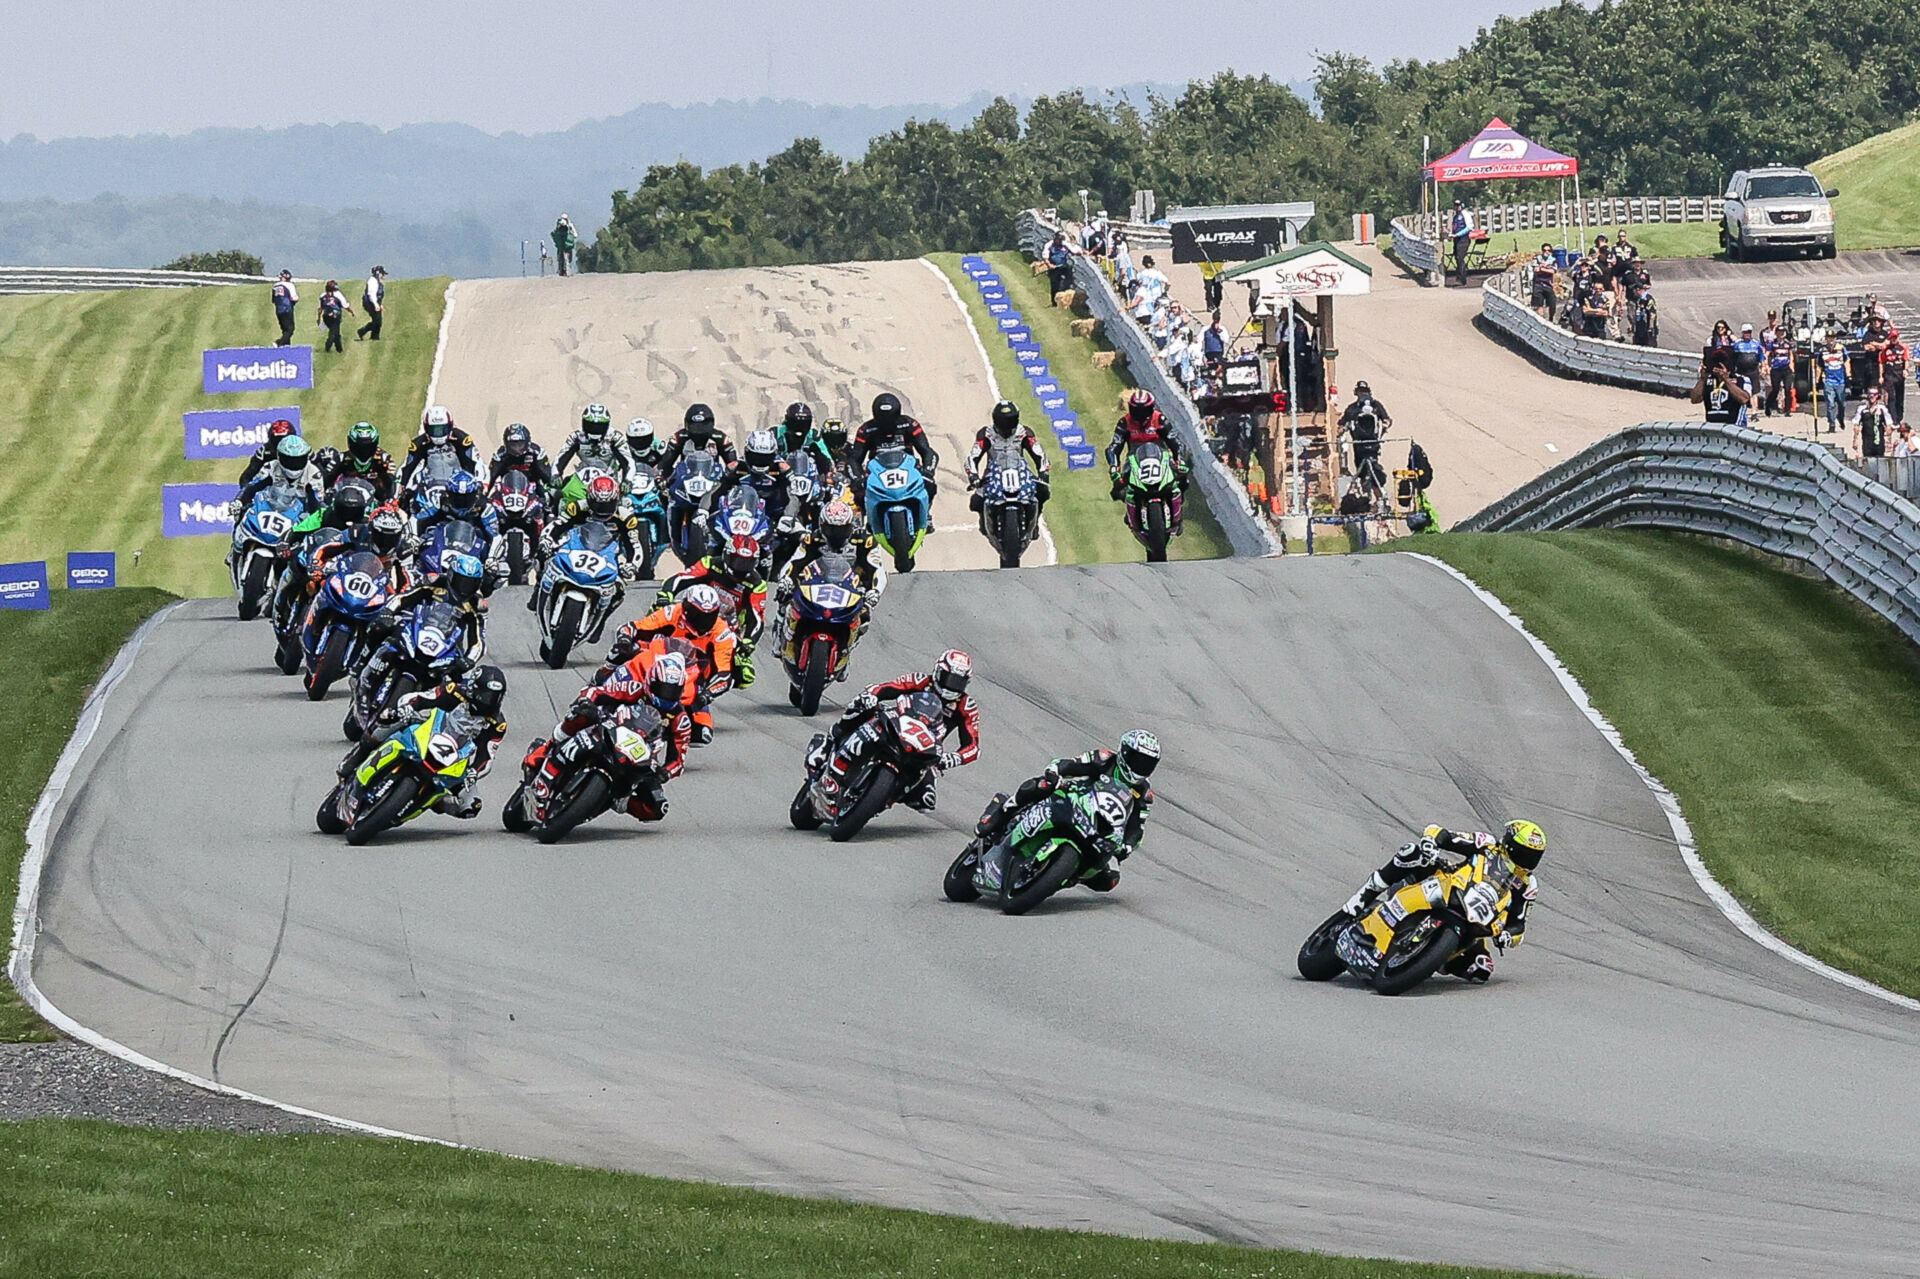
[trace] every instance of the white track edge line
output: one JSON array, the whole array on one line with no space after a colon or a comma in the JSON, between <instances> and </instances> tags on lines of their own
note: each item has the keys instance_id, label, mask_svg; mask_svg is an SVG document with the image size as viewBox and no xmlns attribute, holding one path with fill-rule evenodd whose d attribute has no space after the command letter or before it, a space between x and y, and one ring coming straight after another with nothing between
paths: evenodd
<instances>
[{"instance_id":1,"label":"white track edge line","mask_svg":"<svg viewBox=\"0 0 1920 1279\"><path fill-rule=\"evenodd\" d=\"M916 259L937 276L959 312L961 317L981 359L988 383L996 402L1004 398L984 343L968 309L948 275L926 257ZM1042 517L1039 522L1039 534L1045 546L1045 564L1050 567L1058 564L1057 549L1046 520Z\"/></svg>"},{"instance_id":2,"label":"white track edge line","mask_svg":"<svg viewBox=\"0 0 1920 1279\"><path fill-rule=\"evenodd\" d=\"M449 282L444 294L443 313L438 332L422 414L436 402L438 380L440 376L455 307L455 292L458 280Z\"/></svg>"},{"instance_id":3,"label":"white track edge line","mask_svg":"<svg viewBox=\"0 0 1920 1279\"><path fill-rule=\"evenodd\" d=\"M1841 985L1911 1011L1920 1011L1920 1002L1828 964L1792 946L1762 926L1707 869L1698 852L1697 843L1676 796L1638 760L1614 725L1593 705L1584 687L1550 648L1501 600L1454 566L1424 553L1404 552L1454 577L1523 637L1550 670L1573 703L1598 730L1651 791L1664 812L1683 861L1696 883L1729 922L1748 938L1785 959Z\"/></svg>"},{"instance_id":4,"label":"white track edge line","mask_svg":"<svg viewBox=\"0 0 1920 1279\"><path fill-rule=\"evenodd\" d=\"M468 1149L459 1143L378 1126L279 1101L213 1081L149 1057L83 1025L54 1005L34 982L31 965L39 924L37 914L40 886L48 858L53 816L78 764L101 722L107 698L131 669L138 652L155 629L185 601L177 601L162 608L140 626L121 649L84 704L79 719L31 813L26 830L26 851L21 864L8 971L16 990L35 1013L68 1036L120 1060L207 1091L258 1104L367 1135Z\"/></svg>"}]
</instances>

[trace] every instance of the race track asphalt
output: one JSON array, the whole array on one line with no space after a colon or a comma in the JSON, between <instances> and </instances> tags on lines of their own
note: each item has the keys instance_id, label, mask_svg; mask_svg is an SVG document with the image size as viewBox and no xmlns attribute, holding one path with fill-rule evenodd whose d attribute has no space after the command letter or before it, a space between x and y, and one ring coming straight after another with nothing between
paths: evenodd
<instances>
[{"instance_id":1,"label":"race track asphalt","mask_svg":"<svg viewBox=\"0 0 1920 1279\"><path fill-rule=\"evenodd\" d=\"M484 786L489 811L471 825L435 817L359 851L313 832L311 816L341 751L338 697L317 708L268 666L268 633L219 602L190 603L157 628L107 709L55 826L34 976L47 997L79 1021L162 1061L285 1101L414 1132L535 1156L1025 1222L1429 1259L1650 1277L1920 1275L1920 1019L1809 974L1738 935L1687 876L1656 802L1515 632L1442 571L1407 556L914 575L893 587L854 671L863 681L920 666L951 643L976 654L986 756L944 780L933 818L896 809L850 846L790 830L785 815L809 727L785 706L777 673L720 704L720 737L671 788L673 812L658 828L605 818L550 850L498 830L512 758ZM1394 845L1427 820L1492 823L1517 812L1540 819L1554 840L1529 941L1479 990L1446 978L1398 1000L1293 976L1296 945ZM990 791L1137 724L1157 729L1168 752L1149 841L1111 897L1076 891L1019 920L943 900L939 880ZM549 726L580 678L536 666L528 617L510 591L495 605L495 653L511 674L509 754Z\"/></svg>"}]
</instances>

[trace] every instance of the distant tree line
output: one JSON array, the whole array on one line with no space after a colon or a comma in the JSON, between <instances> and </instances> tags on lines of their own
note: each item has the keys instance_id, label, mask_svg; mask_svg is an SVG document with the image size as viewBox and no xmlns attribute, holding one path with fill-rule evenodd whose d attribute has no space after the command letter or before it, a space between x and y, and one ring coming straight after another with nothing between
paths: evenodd
<instances>
[{"instance_id":1,"label":"distant tree line","mask_svg":"<svg viewBox=\"0 0 1920 1279\"><path fill-rule=\"evenodd\" d=\"M264 263L259 256L237 249L226 249L216 251L185 254L159 266L160 270L200 273L221 273L255 275L265 275Z\"/></svg>"},{"instance_id":2,"label":"distant tree line","mask_svg":"<svg viewBox=\"0 0 1920 1279\"><path fill-rule=\"evenodd\" d=\"M1716 194L1731 168L1767 161L1804 163L1906 121L1920 106L1920 27L1908 0L1604 0L1593 9L1565 0L1523 18L1501 19L1452 59L1397 62L1377 70L1365 59L1337 53L1319 58L1315 111L1281 83L1227 72L1192 83L1175 99L1151 97L1143 107L1071 92L1035 100L1025 117L998 99L966 126L916 122L871 140L864 157L847 162L806 138L762 162L703 170L690 163L651 166L637 188L613 193L613 219L579 255L587 271L635 271L899 257L1006 245L1018 210L1035 206L1077 209L1082 187L1095 207L1123 213L1135 188L1153 189L1163 206L1312 198L1320 206L1315 235L1342 228L1353 211L1391 216L1417 207L1422 136L1442 155L1497 115L1542 142L1580 157L1587 187L1615 194ZM1509 184L1511 199L1542 198L1548 193Z\"/></svg>"}]
</instances>

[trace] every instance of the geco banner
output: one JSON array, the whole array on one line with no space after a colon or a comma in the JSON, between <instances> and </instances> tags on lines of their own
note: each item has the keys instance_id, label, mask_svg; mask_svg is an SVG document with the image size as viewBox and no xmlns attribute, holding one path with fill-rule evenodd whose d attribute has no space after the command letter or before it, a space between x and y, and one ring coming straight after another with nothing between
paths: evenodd
<instances>
[{"instance_id":1,"label":"geco banner","mask_svg":"<svg viewBox=\"0 0 1920 1279\"><path fill-rule=\"evenodd\" d=\"M70 552L67 556L66 567L68 590L112 589L116 584L115 552Z\"/></svg>"},{"instance_id":2,"label":"geco banner","mask_svg":"<svg viewBox=\"0 0 1920 1279\"><path fill-rule=\"evenodd\" d=\"M0 609L44 610L51 608L50 591L46 561L0 564Z\"/></svg>"},{"instance_id":3,"label":"geco banner","mask_svg":"<svg viewBox=\"0 0 1920 1279\"><path fill-rule=\"evenodd\" d=\"M296 434L302 433L300 409L294 406L255 409L194 411L183 414L185 457L189 459L234 459L248 457L267 440L268 429L274 421L284 419L290 421Z\"/></svg>"},{"instance_id":4,"label":"geco banner","mask_svg":"<svg viewBox=\"0 0 1920 1279\"><path fill-rule=\"evenodd\" d=\"M162 485L162 532L167 537L231 534L233 522L227 511L228 506L238 495L240 486L230 483L189 483Z\"/></svg>"},{"instance_id":5,"label":"geco banner","mask_svg":"<svg viewBox=\"0 0 1920 1279\"><path fill-rule=\"evenodd\" d=\"M207 393L313 388L313 348L303 346L208 349L203 352L203 390Z\"/></svg>"}]
</instances>

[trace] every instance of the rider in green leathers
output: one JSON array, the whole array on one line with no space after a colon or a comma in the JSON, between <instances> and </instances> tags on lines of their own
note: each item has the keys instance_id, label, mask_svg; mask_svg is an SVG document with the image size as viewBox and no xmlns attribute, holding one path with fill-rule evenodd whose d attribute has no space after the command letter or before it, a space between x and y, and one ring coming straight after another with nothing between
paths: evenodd
<instances>
[{"instance_id":1,"label":"rider in green leathers","mask_svg":"<svg viewBox=\"0 0 1920 1279\"><path fill-rule=\"evenodd\" d=\"M1116 863L1139 848L1154 795L1147 781L1160 760L1160 747L1154 733L1134 729L1123 736L1117 750L1096 749L1076 757L1055 759L1040 776L1024 781L1010 797L1002 793L989 802L978 823L971 849L982 856L999 842L1018 813L1030 805L1055 793L1064 781L1109 779L1132 794L1133 801L1119 849L1113 854ZM1110 864L1102 871L1081 880L1096 891L1111 891L1119 882L1118 865Z\"/></svg>"}]
</instances>

